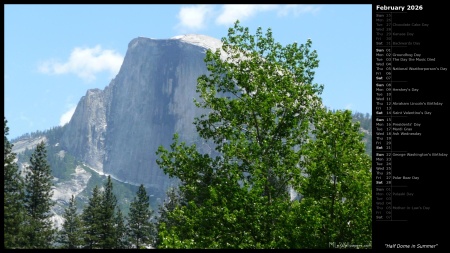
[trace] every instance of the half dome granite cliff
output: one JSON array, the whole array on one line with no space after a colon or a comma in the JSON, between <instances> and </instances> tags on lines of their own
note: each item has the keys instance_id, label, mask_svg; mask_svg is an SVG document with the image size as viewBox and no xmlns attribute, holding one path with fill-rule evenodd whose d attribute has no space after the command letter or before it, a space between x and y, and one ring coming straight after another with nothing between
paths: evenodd
<instances>
[{"instance_id":1,"label":"half dome granite cliff","mask_svg":"<svg viewBox=\"0 0 450 253\"><path fill-rule=\"evenodd\" d=\"M171 182L156 163L156 151L161 144L168 149L175 132L179 133L181 140L189 143L196 143L198 138L193 122L194 118L205 112L194 105L193 99L198 97L196 91L197 77L208 72L204 60L207 48L213 50L221 46L221 41L204 35L184 35L166 39L154 39L139 37L130 41L124 61L118 74L104 90L94 89L90 90L81 98L62 138L61 145L69 152L97 171L109 174L122 181L134 184L141 184L159 191L166 189ZM208 153L208 145L203 145L204 151ZM197 143L201 148L202 143Z\"/></svg>"}]
</instances>

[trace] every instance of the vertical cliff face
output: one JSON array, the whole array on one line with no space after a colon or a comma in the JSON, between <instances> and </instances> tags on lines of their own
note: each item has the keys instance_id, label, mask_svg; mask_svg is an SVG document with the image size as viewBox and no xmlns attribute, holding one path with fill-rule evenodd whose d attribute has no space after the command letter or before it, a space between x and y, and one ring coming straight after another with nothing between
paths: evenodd
<instances>
[{"instance_id":1,"label":"vertical cliff face","mask_svg":"<svg viewBox=\"0 0 450 253\"><path fill-rule=\"evenodd\" d=\"M86 95L81 98L73 116L61 140L61 144L72 154L86 163L96 170L101 172L103 169L103 161L105 153L106 117L106 112L107 102L109 98L107 90L102 91L98 89L87 90Z\"/></svg>"},{"instance_id":2,"label":"vertical cliff face","mask_svg":"<svg viewBox=\"0 0 450 253\"><path fill-rule=\"evenodd\" d=\"M175 132L179 133L181 140L191 143L198 139L195 127L192 123L195 117L200 115L203 111L195 107L193 99L197 97L196 90L197 77L207 72L204 60L206 48L215 48L220 46L220 41L209 37L197 35L188 35L165 40L157 40L139 37L131 41L120 71L114 80L103 90L89 90L80 101L63 137L61 142L65 149L79 158L92 168L114 176L120 180L136 184L142 184L164 190L169 182L168 178L156 164L156 150L161 145L168 147Z\"/></svg>"}]
</instances>

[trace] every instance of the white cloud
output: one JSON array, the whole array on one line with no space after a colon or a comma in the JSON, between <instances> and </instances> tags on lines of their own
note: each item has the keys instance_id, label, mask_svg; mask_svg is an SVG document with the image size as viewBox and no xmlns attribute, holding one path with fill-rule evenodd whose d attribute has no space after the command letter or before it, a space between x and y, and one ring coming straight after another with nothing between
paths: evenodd
<instances>
[{"instance_id":1,"label":"white cloud","mask_svg":"<svg viewBox=\"0 0 450 253\"><path fill-rule=\"evenodd\" d=\"M316 13L320 10L320 6L306 5L297 5L290 4L286 5L280 5L277 10L277 15L280 16L285 16L292 15L296 17L297 16L301 14L307 13L311 13L315 14Z\"/></svg>"},{"instance_id":2,"label":"white cloud","mask_svg":"<svg viewBox=\"0 0 450 253\"><path fill-rule=\"evenodd\" d=\"M185 6L181 8L177 16L179 22L175 28L181 29L183 33L204 29L209 25L215 16L215 23L218 25L223 25L228 26L233 25L236 20L242 21L253 17L262 12L275 11L279 17L282 17L290 15L295 16L306 13L315 13L320 10L320 6L308 5L276 5L270 4L266 5L262 4L227 4L222 6L218 11L215 5L199 5Z\"/></svg>"},{"instance_id":3,"label":"white cloud","mask_svg":"<svg viewBox=\"0 0 450 253\"><path fill-rule=\"evenodd\" d=\"M65 124L69 123L69 122L75 111L76 107L77 106L74 106L72 107L60 117L60 126L64 126Z\"/></svg>"},{"instance_id":4,"label":"white cloud","mask_svg":"<svg viewBox=\"0 0 450 253\"><path fill-rule=\"evenodd\" d=\"M180 29L184 32L194 31L204 29L213 21L218 25L231 26L237 20L243 21L251 18L262 12L276 12L279 17L289 16L293 16L295 17L305 13L315 13L320 10L320 6L312 5L297 5L291 4L280 5L270 4L266 5L262 4L226 4L219 7L216 7L219 5L197 5L185 6L181 8L177 16L179 22L176 28Z\"/></svg>"},{"instance_id":5,"label":"white cloud","mask_svg":"<svg viewBox=\"0 0 450 253\"><path fill-rule=\"evenodd\" d=\"M56 60L48 60L40 64L38 68L41 73L50 74L64 74L71 73L75 74L79 77L88 82L94 81L96 78L95 74L104 71L109 71L113 76L117 74L123 62L123 56L113 50L102 49L100 45L98 45L92 48L82 48L78 47L73 50L67 62L62 63Z\"/></svg>"},{"instance_id":6,"label":"white cloud","mask_svg":"<svg viewBox=\"0 0 450 253\"><path fill-rule=\"evenodd\" d=\"M194 6L182 7L178 14L178 19L180 20L178 24L178 27L184 29L200 30L206 27L206 21L208 17L209 17L213 10L213 6L203 5L196 5Z\"/></svg>"},{"instance_id":7,"label":"white cloud","mask_svg":"<svg viewBox=\"0 0 450 253\"><path fill-rule=\"evenodd\" d=\"M228 5L223 5L221 13L215 20L217 24L222 25L232 25L238 19L242 21L251 17L255 15L260 12L278 9L278 5L260 5L238 4L230 4Z\"/></svg>"}]
</instances>

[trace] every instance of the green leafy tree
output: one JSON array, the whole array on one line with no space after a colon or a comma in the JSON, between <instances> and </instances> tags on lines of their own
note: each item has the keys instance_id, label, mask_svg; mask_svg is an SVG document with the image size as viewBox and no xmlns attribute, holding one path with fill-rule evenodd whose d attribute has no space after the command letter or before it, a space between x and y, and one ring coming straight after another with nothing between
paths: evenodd
<instances>
[{"instance_id":1,"label":"green leafy tree","mask_svg":"<svg viewBox=\"0 0 450 253\"><path fill-rule=\"evenodd\" d=\"M76 200L73 194L69 202L69 206L67 207L63 216L64 220L60 234L59 242L63 248L74 249L81 248L83 244L83 234L82 225L80 217L77 213L77 209Z\"/></svg>"},{"instance_id":2,"label":"green leafy tree","mask_svg":"<svg viewBox=\"0 0 450 253\"><path fill-rule=\"evenodd\" d=\"M41 142L37 146L30 159L30 165L27 172L25 180L25 207L30 218L27 230L26 240L31 248L49 248L53 245L55 237L55 230L52 225L51 216L51 208L54 204L54 202L51 198L53 194L52 187L53 187L51 169L47 162L46 157L47 157L45 143Z\"/></svg>"},{"instance_id":3,"label":"green leafy tree","mask_svg":"<svg viewBox=\"0 0 450 253\"><path fill-rule=\"evenodd\" d=\"M312 43L309 39L305 45L295 44L284 46L274 41L270 28L264 36L260 27L254 36L249 34L248 28L242 28L237 21L234 27L229 29L228 38L222 38L223 46L221 51L207 52L205 59L210 74L199 77L197 87L201 100L195 102L198 107L209 109L209 113L194 120L200 137L214 143L217 157L199 153L194 145L189 147L179 142L176 134L170 152L160 146L157 154L161 156L157 162L166 173L181 180L180 189L188 204L175 208L167 217L183 225L169 228L162 224L159 233L162 247L235 248L246 248L250 247L263 248L286 247L279 231L284 223L290 204L288 186L294 184L294 176L301 173L302 161L302 154L299 148L310 138L309 131L316 110L321 107L320 93L323 87L313 83L314 68L318 66L317 53L310 49Z\"/></svg>"},{"instance_id":4,"label":"green leafy tree","mask_svg":"<svg viewBox=\"0 0 450 253\"><path fill-rule=\"evenodd\" d=\"M9 127L7 127L7 121L4 117L4 248L23 248L25 243L23 240L23 230L26 212L24 208L24 185L23 178L21 177L19 169L15 161L16 155L12 151L12 145L7 138L9 131Z\"/></svg>"},{"instance_id":5,"label":"green leafy tree","mask_svg":"<svg viewBox=\"0 0 450 253\"><path fill-rule=\"evenodd\" d=\"M153 244L154 238L154 231L155 229L154 224L152 221L153 211L150 207L149 197L146 192L145 187L141 184L136 194L136 196L130 205L128 224L129 225L131 242L135 248L139 249L142 246Z\"/></svg>"},{"instance_id":6,"label":"green leafy tree","mask_svg":"<svg viewBox=\"0 0 450 253\"><path fill-rule=\"evenodd\" d=\"M98 187L99 186L95 186L93 190L92 196L90 197L87 205L84 209L81 218L82 218L83 230L84 248L89 249L96 249L100 248L99 243L100 245L101 218L101 208L102 208L101 204L102 198L101 193Z\"/></svg>"},{"instance_id":7,"label":"green leafy tree","mask_svg":"<svg viewBox=\"0 0 450 253\"><path fill-rule=\"evenodd\" d=\"M181 193L176 189L176 188L172 187L167 191L167 195L162 205L159 206L158 213L159 215L156 220L156 235L160 229L163 223L165 228L166 229L170 229L170 227L176 226L180 224L175 223L173 219L169 219L168 215L172 212L173 212L175 208L181 205L182 205L183 201ZM160 240L159 236L156 236L155 241L155 247L158 248L160 244L161 240Z\"/></svg>"},{"instance_id":8,"label":"green leafy tree","mask_svg":"<svg viewBox=\"0 0 450 253\"><path fill-rule=\"evenodd\" d=\"M350 110L333 112L325 110L317 114L314 132L315 140L304 145L305 155L305 172L309 177L302 177L299 184L294 187L306 197L302 203L304 210L317 210L312 218L306 213L299 217L300 221L305 223L310 219L315 219L316 222L310 222L311 226L305 226L302 234L311 242L307 247L317 247L326 248L341 243L348 243L354 245L370 245L372 240L372 211L371 158L365 151L365 146L362 140L363 134L359 132L359 122L353 122Z\"/></svg>"},{"instance_id":9,"label":"green leafy tree","mask_svg":"<svg viewBox=\"0 0 450 253\"><path fill-rule=\"evenodd\" d=\"M181 203L167 213L158 225L159 248L294 248L327 247L329 242L353 237L351 242L367 237L367 222L372 215L365 210L361 212L352 195L359 190L364 198L369 198L370 182L354 183L340 174L339 170L353 171L349 178L371 181L363 175L370 170L370 164L359 148L363 144L358 141L358 131L343 116L339 130L321 129L319 125L337 120L331 115L325 114L320 97L323 86L313 83L314 68L318 67L317 53L311 49L311 40L301 45L295 43L285 46L275 41L269 28L264 36L259 27L254 35L250 35L248 28L241 27L237 21L234 27L229 29L228 38L222 38L223 48L215 52L207 51L205 61L210 74L199 77L197 87L201 100L195 102L198 107L207 109L208 113L195 119L194 123L201 138L214 144L216 155L201 154L194 145L188 146L175 135L169 151L162 147L158 149L158 165L170 176L180 178ZM336 184L330 184L353 194L328 191L329 181L308 174L314 172L315 160L320 153L328 154L327 162L331 164L345 163L346 166L335 168ZM321 133L328 130L348 133L329 145L319 146L323 151L315 151L309 143L325 142L332 137ZM290 195L290 189L294 189L303 196L298 202ZM331 200L320 204L314 197L321 194ZM352 233L337 231L344 228L344 224L351 224ZM305 185L316 185L320 193L315 193ZM332 156L330 150L339 150L341 156ZM342 147L351 144L355 146Z\"/></svg>"},{"instance_id":10,"label":"green leafy tree","mask_svg":"<svg viewBox=\"0 0 450 253\"><path fill-rule=\"evenodd\" d=\"M110 249L115 247L116 241L116 234L115 227L116 229L115 220L116 222L115 216L115 212L117 205L117 201L116 197L113 192L113 185L111 177L109 175L107 181L104 186L104 190L102 194L101 202L100 215L100 244L99 246L103 249Z\"/></svg>"}]
</instances>

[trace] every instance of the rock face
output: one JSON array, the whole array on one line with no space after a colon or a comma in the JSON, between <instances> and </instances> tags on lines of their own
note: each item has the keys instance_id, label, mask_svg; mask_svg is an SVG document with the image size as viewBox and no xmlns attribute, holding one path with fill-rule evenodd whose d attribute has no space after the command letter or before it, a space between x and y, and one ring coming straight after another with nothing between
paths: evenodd
<instances>
[{"instance_id":1,"label":"rock face","mask_svg":"<svg viewBox=\"0 0 450 253\"><path fill-rule=\"evenodd\" d=\"M94 169L104 173L112 175L119 180L135 184L143 184L154 189L165 190L171 182L156 163L156 150L161 145L168 148L175 132L179 133L181 140L191 144L198 139L195 127L192 123L195 117L206 112L194 106L193 99L198 97L196 90L197 77L207 73L204 57L207 48L215 49L221 45L219 40L200 35L186 35L163 40L158 40L140 37L132 40L128 46L128 50L121 68L118 74L104 90L95 89L87 91L86 95L80 99L74 114L63 135L61 143L65 150L81 160Z\"/></svg>"},{"instance_id":2,"label":"rock face","mask_svg":"<svg viewBox=\"0 0 450 253\"><path fill-rule=\"evenodd\" d=\"M103 91L96 89L88 90L85 96L83 96L79 102L74 114L63 135L61 142L63 146L67 151L87 164L94 169L99 171L103 171L103 161L105 154L105 141L107 121L106 109L110 98L110 88L108 87Z\"/></svg>"}]
</instances>

